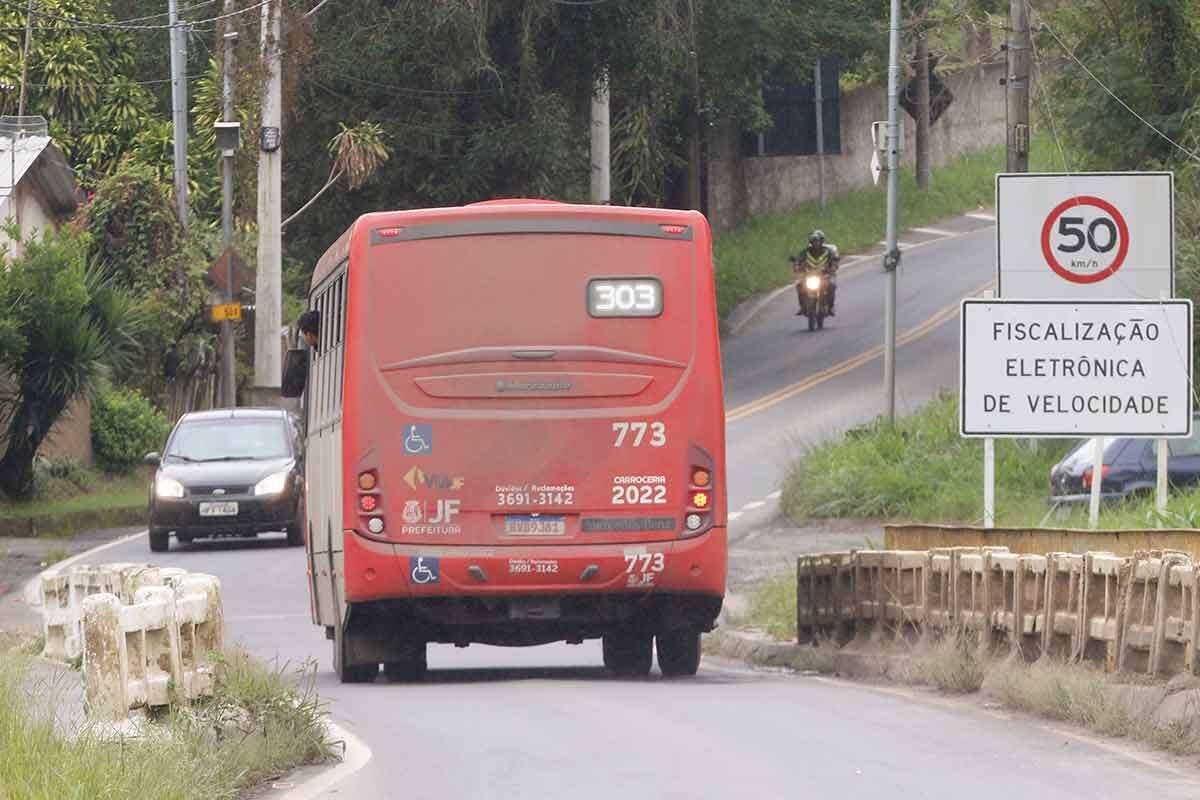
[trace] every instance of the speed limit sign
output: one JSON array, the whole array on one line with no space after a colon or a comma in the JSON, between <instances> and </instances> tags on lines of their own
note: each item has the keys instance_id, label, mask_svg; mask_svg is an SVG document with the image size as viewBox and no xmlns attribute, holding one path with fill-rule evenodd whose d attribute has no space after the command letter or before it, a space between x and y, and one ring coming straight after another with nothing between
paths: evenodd
<instances>
[{"instance_id":1,"label":"speed limit sign","mask_svg":"<svg viewBox=\"0 0 1200 800\"><path fill-rule=\"evenodd\" d=\"M1002 297L1021 299L1156 299L1173 296L1173 177L1171 173L1087 173L1079 174L1003 174L997 176L997 294Z\"/></svg>"}]
</instances>

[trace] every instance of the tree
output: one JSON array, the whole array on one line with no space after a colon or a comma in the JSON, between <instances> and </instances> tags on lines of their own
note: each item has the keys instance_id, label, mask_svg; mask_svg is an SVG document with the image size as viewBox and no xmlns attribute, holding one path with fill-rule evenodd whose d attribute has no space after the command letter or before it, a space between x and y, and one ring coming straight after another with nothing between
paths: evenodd
<instances>
[{"instance_id":1,"label":"tree","mask_svg":"<svg viewBox=\"0 0 1200 800\"><path fill-rule=\"evenodd\" d=\"M112 373L127 364L137 351L142 314L128 296L118 288L111 272L88 262L86 237L70 231L50 232L43 241L26 241L23 254L14 259L0 258L0 305L9 321L0 340L0 368L13 375L15 389L0 404L7 435L6 449L0 460L0 489L12 498L25 499L33 493L33 460L57 420L75 399L91 396L106 386Z\"/></svg>"}]
</instances>

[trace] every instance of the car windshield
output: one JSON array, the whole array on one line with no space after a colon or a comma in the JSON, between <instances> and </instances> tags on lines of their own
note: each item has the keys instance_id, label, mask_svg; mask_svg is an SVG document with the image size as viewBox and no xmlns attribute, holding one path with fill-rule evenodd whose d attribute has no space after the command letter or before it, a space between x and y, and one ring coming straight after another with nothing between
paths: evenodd
<instances>
[{"instance_id":1,"label":"car windshield","mask_svg":"<svg viewBox=\"0 0 1200 800\"><path fill-rule=\"evenodd\" d=\"M198 462L206 461L276 459L290 457L290 451L285 426L281 421L265 419L251 420L224 419L209 421L185 422L175 431L165 457Z\"/></svg>"},{"instance_id":2,"label":"car windshield","mask_svg":"<svg viewBox=\"0 0 1200 800\"><path fill-rule=\"evenodd\" d=\"M1094 458L1095 438L1083 440L1061 463L1068 469L1073 470L1091 466ZM1126 440L1114 437L1104 437L1104 462L1110 463L1119 448Z\"/></svg>"}]
</instances>

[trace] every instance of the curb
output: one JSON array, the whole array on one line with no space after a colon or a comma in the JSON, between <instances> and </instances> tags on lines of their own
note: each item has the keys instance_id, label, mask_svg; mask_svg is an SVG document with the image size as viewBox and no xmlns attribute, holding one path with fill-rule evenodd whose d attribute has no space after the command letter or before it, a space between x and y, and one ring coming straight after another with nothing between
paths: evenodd
<instances>
[{"instance_id":1,"label":"curb","mask_svg":"<svg viewBox=\"0 0 1200 800\"><path fill-rule=\"evenodd\" d=\"M331 740L343 742L344 748L343 755L340 761L332 766L309 768L317 770L311 777L304 777L292 786L281 796L285 800L311 800L363 768L373 756L371 749L364 743L344 728L330 720L325 724ZM298 773L293 773L293 777L300 777L310 770L303 770Z\"/></svg>"},{"instance_id":2,"label":"curb","mask_svg":"<svg viewBox=\"0 0 1200 800\"><path fill-rule=\"evenodd\" d=\"M147 510L145 504L132 507L45 514L16 518L0 518L0 539L9 538L63 537L73 535L81 531L109 528L129 527L145 525Z\"/></svg>"},{"instance_id":3,"label":"curb","mask_svg":"<svg viewBox=\"0 0 1200 800\"><path fill-rule=\"evenodd\" d=\"M735 629L720 628L705 636L702 647L704 653L747 663L752 666L787 669L807 673L831 673L835 671L822 662L832 662L833 652L830 648L814 647L802 647L793 642L781 642L773 639L764 633Z\"/></svg>"}]
</instances>

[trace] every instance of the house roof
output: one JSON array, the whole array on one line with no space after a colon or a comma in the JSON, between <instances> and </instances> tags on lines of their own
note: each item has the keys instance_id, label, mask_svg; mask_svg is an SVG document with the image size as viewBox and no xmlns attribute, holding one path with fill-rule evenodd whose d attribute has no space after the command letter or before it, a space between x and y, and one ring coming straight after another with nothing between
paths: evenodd
<instances>
[{"instance_id":1,"label":"house roof","mask_svg":"<svg viewBox=\"0 0 1200 800\"><path fill-rule=\"evenodd\" d=\"M0 136L0 199L7 198L21 181L32 180L40 188L55 212L63 216L71 214L79 203L79 192L73 173L62 153L49 136L35 135L31 136Z\"/></svg>"}]
</instances>

